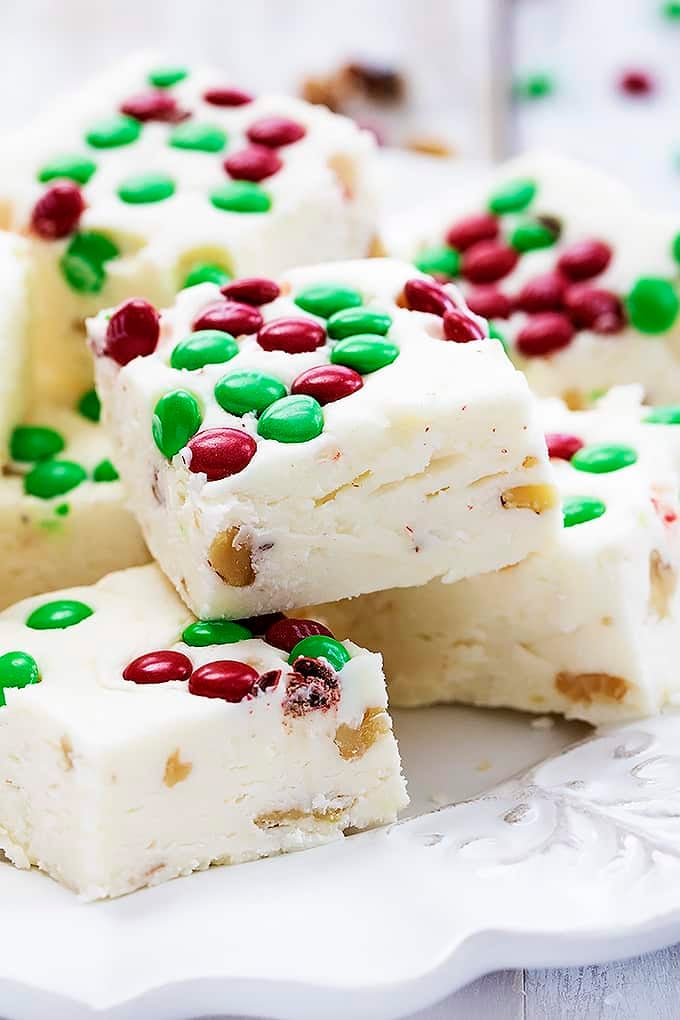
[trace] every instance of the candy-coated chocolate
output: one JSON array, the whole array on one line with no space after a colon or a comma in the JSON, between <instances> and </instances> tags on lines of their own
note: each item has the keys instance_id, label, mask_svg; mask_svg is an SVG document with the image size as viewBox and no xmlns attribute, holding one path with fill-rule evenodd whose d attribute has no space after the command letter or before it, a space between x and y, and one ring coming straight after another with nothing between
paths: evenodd
<instances>
[{"instance_id":1,"label":"candy-coated chocolate","mask_svg":"<svg viewBox=\"0 0 680 1020\"><path fill-rule=\"evenodd\" d=\"M590 497L572 497L565 500L562 506L564 527L570 527L575 525L589 522L602 516L606 511L606 505L601 500Z\"/></svg>"},{"instance_id":2,"label":"candy-coated chocolate","mask_svg":"<svg viewBox=\"0 0 680 1020\"><path fill-rule=\"evenodd\" d=\"M324 421L321 406L314 398L304 395L285 396L269 406L261 415L258 422L258 434L264 438L284 443L294 443L305 442L315 438L323 431Z\"/></svg>"},{"instance_id":3,"label":"candy-coated chocolate","mask_svg":"<svg viewBox=\"0 0 680 1020\"><path fill-rule=\"evenodd\" d=\"M42 461L54 456L63 450L65 446L64 437L57 431L46 426L21 425L14 429L10 438L10 456L14 461L23 462L33 462Z\"/></svg>"},{"instance_id":4,"label":"candy-coated chocolate","mask_svg":"<svg viewBox=\"0 0 680 1020\"><path fill-rule=\"evenodd\" d=\"M136 357L149 355L156 349L160 333L160 317L158 311L147 301L141 298L133 298L120 305L111 317L107 327L104 352L118 364L124 366Z\"/></svg>"},{"instance_id":5,"label":"candy-coated chocolate","mask_svg":"<svg viewBox=\"0 0 680 1020\"><path fill-rule=\"evenodd\" d=\"M57 157L44 164L38 174L38 179L42 184L57 179L67 179L82 185L87 184L97 170L97 164L87 156L77 155L67 155Z\"/></svg>"},{"instance_id":6,"label":"candy-coated chocolate","mask_svg":"<svg viewBox=\"0 0 680 1020\"><path fill-rule=\"evenodd\" d=\"M323 658L337 671L341 670L351 657L345 646L332 637L322 634L315 634L303 638L293 647L288 660L289 664L294 665L296 660L301 657L318 658Z\"/></svg>"},{"instance_id":7,"label":"candy-coated chocolate","mask_svg":"<svg viewBox=\"0 0 680 1020\"><path fill-rule=\"evenodd\" d=\"M183 449L199 429L202 418L200 406L193 395L183 390L175 390L163 395L155 405L152 422L152 433L156 446L169 460Z\"/></svg>"},{"instance_id":8,"label":"candy-coated chocolate","mask_svg":"<svg viewBox=\"0 0 680 1020\"><path fill-rule=\"evenodd\" d=\"M205 91L203 95L203 100L209 104L221 107L238 107L252 102L252 95L242 90L236 88L216 87Z\"/></svg>"},{"instance_id":9,"label":"candy-coated chocolate","mask_svg":"<svg viewBox=\"0 0 680 1020\"><path fill-rule=\"evenodd\" d=\"M478 284L493 283L508 275L516 266L519 258L518 251L501 241L493 240L486 240L478 242L466 250L463 255L461 266L462 275L471 282Z\"/></svg>"},{"instance_id":10,"label":"candy-coated chocolate","mask_svg":"<svg viewBox=\"0 0 680 1020\"><path fill-rule=\"evenodd\" d=\"M332 632L323 624L314 620L283 617L270 625L265 631L264 638L267 643L286 652L290 653L299 642L312 635L322 635L332 639Z\"/></svg>"},{"instance_id":11,"label":"candy-coated chocolate","mask_svg":"<svg viewBox=\"0 0 680 1020\"><path fill-rule=\"evenodd\" d=\"M136 658L127 665L122 673L123 679L139 684L158 684L173 681L187 681L192 673L192 663L186 655L177 651L169 650L160 650L146 653Z\"/></svg>"},{"instance_id":12,"label":"candy-coated chocolate","mask_svg":"<svg viewBox=\"0 0 680 1020\"><path fill-rule=\"evenodd\" d=\"M286 396L286 387L280 380L256 371L244 370L233 372L221 379L216 385L214 390L215 398L222 408L232 414L240 416L250 413L258 414L265 410L269 405Z\"/></svg>"},{"instance_id":13,"label":"candy-coated chocolate","mask_svg":"<svg viewBox=\"0 0 680 1020\"><path fill-rule=\"evenodd\" d=\"M550 311L556 311L561 308L566 288L566 282L560 274L555 272L549 272L534 277L526 282L519 292L515 300L517 307L528 314Z\"/></svg>"},{"instance_id":14,"label":"candy-coated chocolate","mask_svg":"<svg viewBox=\"0 0 680 1020\"><path fill-rule=\"evenodd\" d=\"M610 246L605 242L595 239L591 239L575 242L562 252L557 262L557 269L572 281L579 281L589 279L603 272L609 264L613 254Z\"/></svg>"},{"instance_id":15,"label":"candy-coated chocolate","mask_svg":"<svg viewBox=\"0 0 680 1020\"><path fill-rule=\"evenodd\" d=\"M253 437L244 431L231 428L214 428L197 433L187 445L190 452L189 469L192 473L205 473L209 482L219 480L239 473L247 467L257 450L257 444Z\"/></svg>"},{"instance_id":16,"label":"candy-coated chocolate","mask_svg":"<svg viewBox=\"0 0 680 1020\"><path fill-rule=\"evenodd\" d=\"M4 707L6 703L4 691L8 688L22 688L40 682L40 671L35 659L30 655L22 651L10 651L0 656L0 707Z\"/></svg>"},{"instance_id":17,"label":"candy-coated chocolate","mask_svg":"<svg viewBox=\"0 0 680 1020\"><path fill-rule=\"evenodd\" d=\"M258 332L263 323L263 319L261 313L251 305L242 302L226 300L218 300L206 307L194 322L193 327L194 331L211 330L221 330L233 336L248 335Z\"/></svg>"},{"instance_id":18,"label":"candy-coated chocolate","mask_svg":"<svg viewBox=\"0 0 680 1020\"><path fill-rule=\"evenodd\" d=\"M292 383L291 390L292 394L305 394L314 398L323 406L348 396L362 388L363 384L362 376L356 371L344 365L323 365L310 368L299 375Z\"/></svg>"},{"instance_id":19,"label":"candy-coated chocolate","mask_svg":"<svg viewBox=\"0 0 680 1020\"><path fill-rule=\"evenodd\" d=\"M518 352L526 357L534 357L547 355L561 349L570 343L574 335L574 328L568 317L559 312L546 311L533 315L517 334L516 345Z\"/></svg>"},{"instance_id":20,"label":"candy-coated chocolate","mask_svg":"<svg viewBox=\"0 0 680 1020\"><path fill-rule=\"evenodd\" d=\"M399 354L399 348L393 343L374 334L358 334L338 342L331 353L331 363L344 365L364 375L385 367L395 361Z\"/></svg>"},{"instance_id":21,"label":"candy-coated chocolate","mask_svg":"<svg viewBox=\"0 0 680 1020\"><path fill-rule=\"evenodd\" d=\"M32 611L26 620L26 626L31 629L37 630L66 629L76 625L93 615L93 609L82 601L69 599L57 599L43 604Z\"/></svg>"},{"instance_id":22,"label":"candy-coated chocolate","mask_svg":"<svg viewBox=\"0 0 680 1020\"><path fill-rule=\"evenodd\" d=\"M85 139L90 146L100 149L116 148L134 143L140 136L142 128L140 122L136 119L122 114L115 115L92 126L86 133Z\"/></svg>"},{"instance_id":23,"label":"candy-coated chocolate","mask_svg":"<svg viewBox=\"0 0 680 1020\"><path fill-rule=\"evenodd\" d=\"M175 148L212 153L222 152L227 142L227 136L225 131L217 125L197 122L192 119L185 121L177 126L170 135L169 144Z\"/></svg>"},{"instance_id":24,"label":"candy-coated chocolate","mask_svg":"<svg viewBox=\"0 0 680 1020\"><path fill-rule=\"evenodd\" d=\"M104 459L97 464L93 470L93 480L96 482L113 482L119 480L119 474L110 459Z\"/></svg>"},{"instance_id":25,"label":"candy-coated chocolate","mask_svg":"<svg viewBox=\"0 0 680 1020\"><path fill-rule=\"evenodd\" d=\"M224 162L224 168L230 177L239 180L258 182L266 179L277 173L281 168L283 164L274 150L261 145L252 145L228 156Z\"/></svg>"},{"instance_id":26,"label":"candy-coated chocolate","mask_svg":"<svg viewBox=\"0 0 680 1020\"><path fill-rule=\"evenodd\" d=\"M169 93L157 90L150 90L146 92L136 94L130 97L121 104L120 111L125 115L133 118L143 123L148 121L173 122L180 118L182 114L178 107L176 99Z\"/></svg>"},{"instance_id":27,"label":"candy-coated chocolate","mask_svg":"<svg viewBox=\"0 0 680 1020\"><path fill-rule=\"evenodd\" d=\"M260 674L252 667L239 661L220 660L203 665L194 671L189 681L189 692L198 696L221 699L231 703L238 703L253 694Z\"/></svg>"},{"instance_id":28,"label":"candy-coated chocolate","mask_svg":"<svg viewBox=\"0 0 680 1020\"><path fill-rule=\"evenodd\" d=\"M344 309L335 313L328 319L327 326L328 335L333 339L340 339L360 333L383 335L387 333L392 323L391 317L385 313L359 306L357 307Z\"/></svg>"},{"instance_id":29,"label":"candy-coated chocolate","mask_svg":"<svg viewBox=\"0 0 680 1020\"><path fill-rule=\"evenodd\" d=\"M315 284L299 292L295 298L295 303L301 308L311 314L327 319L342 310L362 306L362 295L355 289L332 284Z\"/></svg>"},{"instance_id":30,"label":"candy-coated chocolate","mask_svg":"<svg viewBox=\"0 0 680 1020\"><path fill-rule=\"evenodd\" d=\"M469 309L476 314L488 319L505 319L510 317L514 310L514 303L512 299L493 285L482 285L470 289L466 294L466 299Z\"/></svg>"},{"instance_id":31,"label":"candy-coated chocolate","mask_svg":"<svg viewBox=\"0 0 680 1020\"><path fill-rule=\"evenodd\" d=\"M644 277L637 280L626 299L626 309L631 322L641 333L656 334L666 332L675 324L680 308L680 302L673 284L668 280L652 277Z\"/></svg>"},{"instance_id":32,"label":"candy-coated chocolate","mask_svg":"<svg viewBox=\"0 0 680 1020\"><path fill-rule=\"evenodd\" d=\"M46 460L36 465L24 478L24 490L27 494L43 499L48 499L65 494L78 486L87 479L87 472L81 465L75 462L64 460Z\"/></svg>"},{"instance_id":33,"label":"candy-coated chocolate","mask_svg":"<svg viewBox=\"0 0 680 1020\"><path fill-rule=\"evenodd\" d=\"M229 281L230 275L228 271L221 266L214 263L196 263L189 271L185 277L181 285L181 289L186 288L207 282L214 283L221 286Z\"/></svg>"},{"instance_id":34,"label":"candy-coated chocolate","mask_svg":"<svg viewBox=\"0 0 680 1020\"><path fill-rule=\"evenodd\" d=\"M298 122L283 117L269 116L258 119L247 129L247 137L251 142L275 148L291 144L300 140L306 135L306 128Z\"/></svg>"},{"instance_id":35,"label":"candy-coated chocolate","mask_svg":"<svg viewBox=\"0 0 680 1020\"><path fill-rule=\"evenodd\" d=\"M570 461L576 452L584 446L584 442L577 436L565 433L550 433L545 436L549 455L552 458Z\"/></svg>"},{"instance_id":36,"label":"candy-coated chocolate","mask_svg":"<svg viewBox=\"0 0 680 1020\"><path fill-rule=\"evenodd\" d=\"M484 339L485 333L482 327L468 315L458 309L449 309L444 313L443 320L444 336L446 340L462 343Z\"/></svg>"},{"instance_id":37,"label":"candy-coated chocolate","mask_svg":"<svg viewBox=\"0 0 680 1020\"><path fill-rule=\"evenodd\" d=\"M326 341L326 332L320 324L305 318L291 318L275 318L266 323L259 331L257 339L258 343L265 351L281 351L291 354L295 354L313 351L322 346Z\"/></svg>"},{"instance_id":38,"label":"candy-coated chocolate","mask_svg":"<svg viewBox=\"0 0 680 1020\"><path fill-rule=\"evenodd\" d=\"M121 200L129 204L149 204L159 202L171 197L175 191L175 184L171 178L163 174L145 174L128 178L119 185L118 195Z\"/></svg>"},{"instance_id":39,"label":"candy-coated chocolate","mask_svg":"<svg viewBox=\"0 0 680 1020\"><path fill-rule=\"evenodd\" d=\"M253 632L242 624L226 620L219 619L217 620L198 620L186 627L182 633L182 641L186 644L193 647L202 647L235 643L253 638Z\"/></svg>"},{"instance_id":40,"label":"candy-coated chocolate","mask_svg":"<svg viewBox=\"0 0 680 1020\"><path fill-rule=\"evenodd\" d=\"M635 450L627 445L619 444L597 444L583 447L575 453L571 460L572 466L580 471L599 474L613 472L635 464L638 458Z\"/></svg>"},{"instance_id":41,"label":"candy-coated chocolate","mask_svg":"<svg viewBox=\"0 0 680 1020\"><path fill-rule=\"evenodd\" d=\"M270 196L256 183L245 181L232 181L213 190L210 196L210 200L215 207L224 211L236 213L263 213L268 211L272 204Z\"/></svg>"},{"instance_id":42,"label":"candy-coated chocolate","mask_svg":"<svg viewBox=\"0 0 680 1020\"><path fill-rule=\"evenodd\" d=\"M171 355L170 363L173 368L191 370L197 370L209 364L219 364L231 360L238 352L238 346L234 338L228 332L212 329L203 329L194 332L174 347Z\"/></svg>"},{"instance_id":43,"label":"candy-coated chocolate","mask_svg":"<svg viewBox=\"0 0 680 1020\"><path fill-rule=\"evenodd\" d=\"M414 278L407 281L404 287L404 296L407 306L410 310L424 312L442 316L447 309L455 307L452 297L438 284L428 279Z\"/></svg>"},{"instance_id":44,"label":"candy-coated chocolate","mask_svg":"<svg viewBox=\"0 0 680 1020\"><path fill-rule=\"evenodd\" d=\"M85 207L85 202L78 185L70 181L59 181L49 187L37 202L31 215L31 227L34 233L46 240L56 240L67 236L75 231Z\"/></svg>"},{"instance_id":45,"label":"candy-coated chocolate","mask_svg":"<svg viewBox=\"0 0 680 1020\"><path fill-rule=\"evenodd\" d=\"M436 277L452 278L458 276L460 269L460 253L454 248L447 245L442 245L423 249L418 254L414 261L415 267L422 272L430 274Z\"/></svg>"},{"instance_id":46,"label":"candy-coated chocolate","mask_svg":"<svg viewBox=\"0 0 680 1020\"><path fill-rule=\"evenodd\" d=\"M249 277L234 280L222 287L222 293L231 300L255 306L260 306L274 301L279 295L279 288L277 282L265 278Z\"/></svg>"},{"instance_id":47,"label":"candy-coated chocolate","mask_svg":"<svg viewBox=\"0 0 680 1020\"><path fill-rule=\"evenodd\" d=\"M535 196L537 189L536 183L529 179L517 179L507 183L491 196L489 200L489 208L490 212L500 215L511 213L521 212L529 206Z\"/></svg>"},{"instance_id":48,"label":"candy-coated chocolate","mask_svg":"<svg viewBox=\"0 0 680 1020\"><path fill-rule=\"evenodd\" d=\"M478 242L484 240L493 240L498 237L500 226L498 218L488 213L472 215L457 222L450 227L446 234L447 243L461 253Z\"/></svg>"}]
</instances>

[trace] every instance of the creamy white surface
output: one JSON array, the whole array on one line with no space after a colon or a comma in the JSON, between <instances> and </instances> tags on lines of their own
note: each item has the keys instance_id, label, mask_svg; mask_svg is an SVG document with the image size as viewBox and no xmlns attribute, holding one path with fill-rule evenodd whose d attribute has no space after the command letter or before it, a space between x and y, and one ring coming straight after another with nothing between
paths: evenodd
<instances>
[{"instance_id":1,"label":"creamy white surface","mask_svg":"<svg viewBox=\"0 0 680 1020\"><path fill-rule=\"evenodd\" d=\"M34 656L41 672L40 684L6 691L7 706L0 710L0 758L5 781L0 792L0 847L20 868L35 864L88 899L114 896L218 863L232 863L311 846L339 837L346 828L361 828L393 820L406 801L397 748L386 713L375 741L355 758L343 758L335 741L339 726L360 727L366 709L385 710L386 697L380 657L345 641L352 658L339 673L341 696L336 708L311 710L298 718L284 713L288 655L257 639L199 649L181 643L182 630L193 618L154 565L109 575L95 587L64 590L59 596L84 601L95 613L69 629L38 631L24 625L32 609L50 600L43 596L24 601L0 615L0 653L19 649ZM123 680L122 669L138 655L165 647L185 653L195 666L222 659L246 662L259 671L282 669L278 688L237 704L190 694L186 681L144 686ZM257 820L284 811L279 822Z\"/></svg>"},{"instance_id":2,"label":"creamy white surface","mask_svg":"<svg viewBox=\"0 0 680 1020\"><path fill-rule=\"evenodd\" d=\"M311 610L311 614L327 618L338 635L350 630L363 644L383 651L393 704L407 705L457 701L543 712L553 711L595 723L657 712L680 690L676 651L680 598L677 586L680 555L677 454L676 426L639 425L640 409L626 397L619 411L570 412L557 400L543 402L540 413L546 431L575 434L587 443L627 443L639 453L636 464L602 475L577 470L565 461L552 461L562 497L590 496L604 501L607 511L597 519L563 529L556 540L513 568L446 585L436 581L420 589L396 590ZM558 674L602 676L602 680L560 680L573 694L558 690ZM593 695L579 698L572 692L584 685Z\"/></svg>"},{"instance_id":3,"label":"creamy white surface","mask_svg":"<svg viewBox=\"0 0 680 1020\"><path fill-rule=\"evenodd\" d=\"M145 563L150 558L137 522L127 507L121 481L95 482L91 479L93 469L103 460L111 457L111 445L101 427L68 408L38 403L24 419L24 423L50 427L58 431L67 444L56 459L76 461L87 470L89 479L63 495L45 499L24 493L24 476L34 465L27 463L10 465L11 473L0 479L0 557L3 573L0 608L31 595L69 585L93 583L111 571ZM57 507L69 507L65 515L56 512Z\"/></svg>"},{"instance_id":4,"label":"creamy white surface","mask_svg":"<svg viewBox=\"0 0 680 1020\"><path fill-rule=\"evenodd\" d=\"M157 54L143 53L85 85L82 90L22 132L5 140L0 161L0 220L15 230L27 230L32 208L47 186L37 182L37 172L49 160L69 153L91 157L99 168L83 190L87 206L79 228L102 232L117 244L122 255L106 264L107 281L98 295L77 293L65 283L58 264L69 240L32 243L36 282L31 327L39 386L50 396L72 398L88 385L93 371L81 332L82 318L132 295L143 295L160 305L172 301L189 268L197 262L218 262L239 275L273 275L296 264L367 255L376 230L374 139L351 121L289 96L264 96L240 107L218 107L202 101L205 88L232 84L223 70L197 69L170 90L182 108L191 110L197 122L213 124L227 131L228 141L223 152L188 151L167 144L174 124L146 122L136 143L108 149L91 148L83 136L96 123L115 114L123 101L150 88L145 76L164 61ZM266 116L284 116L305 125L308 134L299 141L277 150L283 169L260 184L273 200L269 213L233 213L214 208L209 193L232 180L221 166L225 158L246 146L245 130L252 122ZM151 204L128 204L117 197L118 186L127 178L149 173L164 173L175 179L176 191L170 198Z\"/></svg>"},{"instance_id":5,"label":"creamy white surface","mask_svg":"<svg viewBox=\"0 0 680 1020\"><path fill-rule=\"evenodd\" d=\"M607 269L588 282L625 297L637 279L648 275L678 281L680 270L672 254L672 242L680 230L680 218L651 211L624 184L589 166L543 152L533 152L505 164L485 179L483 183L458 192L432 216L426 215L420 225L403 236L398 230L387 236L388 248L403 257L414 257L421 248L443 244L446 232L453 224L467 216L486 211L489 198L501 186L516 179L532 179L537 185L536 196L526 211L502 216L502 236L507 238L518 224L542 215L558 217L563 228L556 245L522 254L515 269L497 283L501 291L513 297L529 279L551 270L564 248L578 241L593 239L605 240L613 249L613 257ZM508 320L497 319L497 326L509 344L514 362L525 372L533 390L541 396L571 396L588 403L594 391L629 383L642 383L649 403L663 403L680 399L680 315L669 331L656 335L641 333L629 324L620 332L610 336L580 329L567 347L546 356L524 358L514 347L515 338L529 317L518 311Z\"/></svg>"},{"instance_id":6,"label":"creamy white surface","mask_svg":"<svg viewBox=\"0 0 680 1020\"><path fill-rule=\"evenodd\" d=\"M543 437L525 380L511 366L498 343L489 340L460 344L443 341L441 318L396 306L405 281L417 274L406 263L375 259L295 270L281 278L285 295L261 309L265 319L307 315L292 301L296 293L311 283L332 282L358 289L368 307L388 313L393 320L387 337L401 350L394 363L365 376L362 390L324 407L324 432L309 442L285 444L257 436L255 416L233 417L214 401L213 387L224 376L240 369L259 369L289 384L302 370L329 362L329 344L305 355L263 351L252 336L239 340L239 353L230 362L193 371L171 369L168 363L173 347L189 334L192 320L220 294L214 285L206 284L181 293L174 307L162 314L162 336L157 351L122 368L105 356L97 358L97 380L107 426L114 440L116 461L151 551L193 610L203 616L243 616L395 586L421 584L443 573L454 579L514 563L548 539L558 528L558 512L503 507L500 493L516 486L538 485L546 498L553 496ZM153 410L162 393L179 388L193 392L203 409L203 428L222 426L242 428L257 438L257 452L245 471L207 485L204 475L190 473L181 453L168 462L154 444L151 432ZM239 528L234 546L248 546L256 577L252 584L238 588L225 584L207 561L213 538L231 528ZM107 327L104 313L90 324L92 346L101 352Z\"/></svg>"}]
</instances>

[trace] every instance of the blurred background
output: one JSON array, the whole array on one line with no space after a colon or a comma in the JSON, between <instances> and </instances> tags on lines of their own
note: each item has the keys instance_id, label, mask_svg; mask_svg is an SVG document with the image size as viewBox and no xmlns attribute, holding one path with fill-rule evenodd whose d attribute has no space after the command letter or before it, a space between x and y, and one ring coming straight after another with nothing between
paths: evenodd
<instances>
[{"instance_id":1,"label":"blurred background","mask_svg":"<svg viewBox=\"0 0 680 1020\"><path fill-rule=\"evenodd\" d=\"M80 85L92 74L136 48L155 48L184 62L205 61L224 68L232 82L258 91L287 90L347 113L373 129L385 146L438 163L427 180L451 181L491 160L499 160L525 148L546 145L602 165L630 181L654 204L680 204L680 0L344 0L339 4L312 0L128 0L6 0L0 6L2 120L7 128L21 125L57 92ZM419 160L400 159L400 193L417 197Z\"/></svg>"}]
</instances>

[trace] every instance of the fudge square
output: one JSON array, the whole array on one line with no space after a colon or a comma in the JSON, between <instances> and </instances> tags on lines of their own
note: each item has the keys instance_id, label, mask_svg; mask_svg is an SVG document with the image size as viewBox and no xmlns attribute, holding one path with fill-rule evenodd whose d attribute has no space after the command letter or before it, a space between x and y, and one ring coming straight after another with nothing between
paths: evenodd
<instances>
[{"instance_id":1,"label":"fudge square","mask_svg":"<svg viewBox=\"0 0 680 1020\"><path fill-rule=\"evenodd\" d=\"M448 586L435 581L420 589L396 590L311 610L341 634L348 627L357 641L384 652L392 704L414 705L456 701L542 712L557 712L595 724L656 713L680 694L676 649L680 614L680 595L677 582L680 563L677 438L680 428L658 414L659 409L646 408L646 423L638 423L635 406L607 399L607 408L571 413L560 400L547 400L541 410L562 499L564 526L557 540L513 567Z\"/></svg>"},{"instance_id":2,"label":"fudge square","mask_svg":"<svg viewBox=\"0 0 680 1020\"><path fill-rule=\"evenodd\" d=\"M28 394L27 349L28 271L27 246L22 240L0 230L0 355L2 359L2 371L0 375L0 467L6 464L8 457L8 443L11 430L23 411Z\"/></svg>"},{"instance_id":3,"label":"fudge square","mask_svg":"<svg viewBox=\"0 0 680 1020\"><path fill-rule=\"evenodd\" d=\"M486 337L484 322L468 314L453 288L445 289L404 262L372 259L293 270L279 281L246 278L226 285L204 284L181 292L174 307L160 314L145 302L131 301L91 322L91 341L97 356L97 384L118 467L151 552L196 615L239 617L396 586L421 584L442 574L453 580L516 562L556 534L560 515L544 440L525 380L510 364L499 343Z\"/></svg>"},{"instance_id":4,"label":"fudge square","mask_svg":"<svg viewBox=\"0 0 680 1020\"><path fill-rule=\"evenodd\" d=\"M234 863L314 846L342 836L344 831L393 821L407 799L389 716L380 656L333 638L325 627L279 617L242 623L194 620L155 564L112 574L93 587L81 587L27 600L0 614L0 759L4 781L0 788L0 847L17 867L37 866L88 900L115 896L219 863Z\"/></svg>"},{"instance_id":5,"label":"fudge square","mask_svg":"<svg viewBox=\"0 0 680 1020\"><path fill-rule=\"evenodd\" d=\"M10 460L0 481L0 558L3 584L0 590L0 609L33 594L72 585L94 583L110 571L147 563L150 558L138 524L126 504L124 490L111 461L110 443L98 423L99 403L93 390L73 409L38 403L10 433Z\"/></svg>"},{"instance_id":6,"label":"fudge square","mask_svg":"<svg viewBox=\"0 0 680 1020\"><path fill-rule=\"evenodd\" d=\"M417 266L442 278L459 280L470 308L491 320L494 332L505 340L512 359L527 375L531 387L542 396L560 396L575 409L589 405L593 396L614 385L642 382L648 404L680 400L680 217L650 213L624 185L589 167L540 152L511 161L465 198L457 197L429 223L395 246L397 251L405 248Z\"/></svg>"},{"instance_id":7,"label":"fudge square","mask_svg":"<svg viewBox=\"0 0 680 1020\"><path fill-rule=\"evenodd\" d=\"M257 98L231 86L223 71L163 66L154 56L143 53L91 83L4 145L0 165L0 224L31 236L35 273L31 330L37 379L46 396L74 401L91 383L92 365L84 340L84 318L131 295L142 295L159 304L170 303L179 288L202 279L225 281L231 274L276 273L302 263L368 255L376 232L374 138L349 120L294 98L273 96Z\"/></svg>"}]
</instances>

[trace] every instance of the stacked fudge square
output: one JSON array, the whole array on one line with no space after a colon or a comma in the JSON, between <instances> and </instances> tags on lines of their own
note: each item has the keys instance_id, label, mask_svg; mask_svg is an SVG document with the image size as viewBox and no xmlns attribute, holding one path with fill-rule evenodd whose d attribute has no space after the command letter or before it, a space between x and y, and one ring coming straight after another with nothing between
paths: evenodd
<instances>
[{"instance_id":1,"label":"stacked fudge square","mask_svg":"<svg viewBox=\"0 0 680 1020\"><path fill-rule=\"evenodd\" d=\"M407 801L379 656L288 610L399 585L422 585L445 573L453 581L514 564L557 534L560 513L538 417L525 381L457 294L404 262L361 258L375 252L372 143L354 124L287 98L253 100L212 73L149 65L146 57L101 82L13 145L2 173L2 212L10 246L23 247L22 282L3 337L29 361L24 421L9 434L7 498L21 518L44 514L40 536L54 551L15 553L17 584L32 593L0 616L0 758L5 779L0 789L0 847L17 866L38 866L87 899L114 896L218 863L243 861L311 846L394 818ZM146 558L139 528L158 563L130 567ZM100 397L108 439L98 437ZM305 261L314 268L283 271Z\"/></svg>"}]
</instances>

